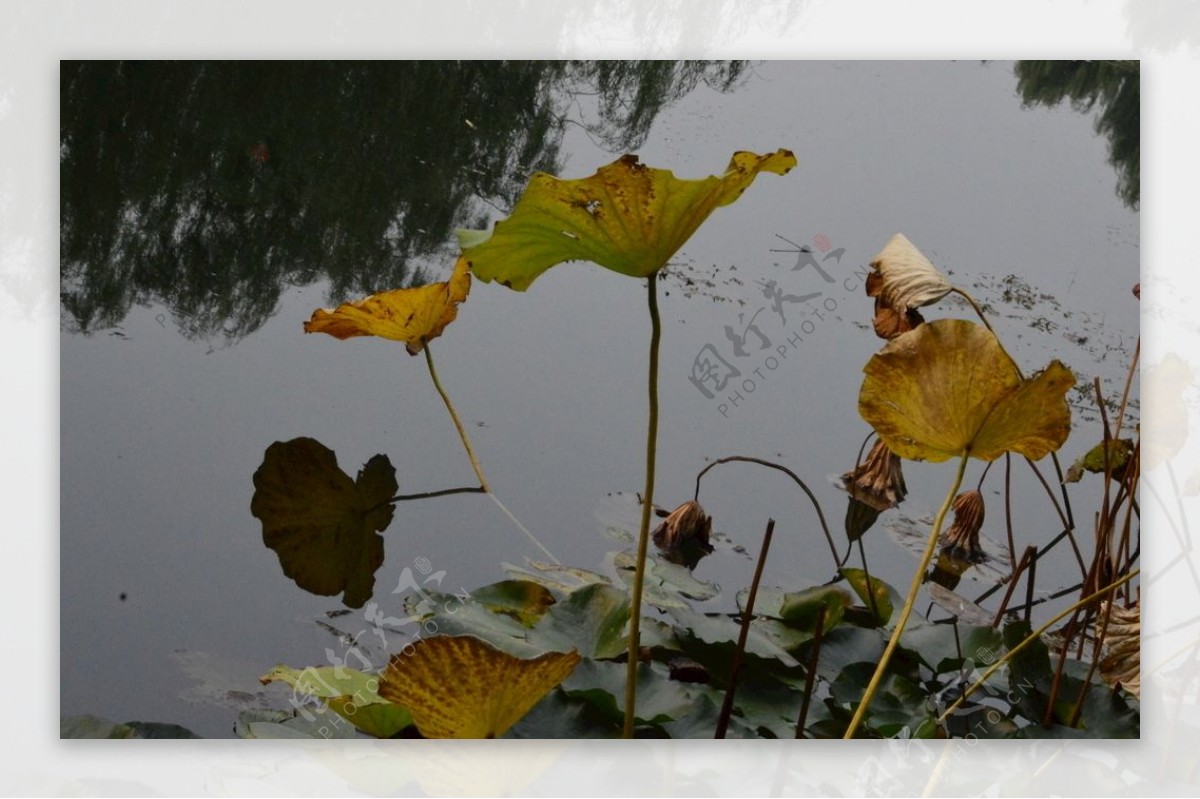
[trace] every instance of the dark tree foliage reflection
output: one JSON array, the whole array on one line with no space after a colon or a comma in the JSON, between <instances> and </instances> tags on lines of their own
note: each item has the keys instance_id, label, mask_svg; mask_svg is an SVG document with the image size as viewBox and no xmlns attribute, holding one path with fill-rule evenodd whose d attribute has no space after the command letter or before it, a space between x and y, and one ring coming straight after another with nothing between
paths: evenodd
<instances>
[{"instance_id":1,"label":"dark tree foliage reflection","mask_svg":"<svg viewBox=\"0 0 1200 799\"><path fill-rule=\"evenodd\" d=\"M1095 124L1097 132L1106 136L1109 142L1109 161L1118 173L1117 194L1127 206L1137 209L1140 199L1140 66L1138 61L1043 61L1025 60L1017 63L1015 69L1018 80L1018 90L1025 104L1053 106L1067 99L1076 111L1089 112L1098 105L1098 113Z\"/></svg>"},{"instance_id":2,"label":"dark tree foliage reflection","mask_svg":"<svg viewBox=\"0 0 1200 799\"><path fill-rule=\"evenodd\" d=\"M568 125L578 125L609 151L629 151L641 145L659 111L702 84L724 92L736 87L745 73L742 62L63 62L61 72L61 299L64 328L85 333L116 326L133 306L162 302L187 337L240 339L267 321L287 287L329 280L331 301L426 282L449 260L448 245L454 227L481 227L492 209L506 212L533 171L559 172L561 140Z\"/></svg>"}]
</instances>

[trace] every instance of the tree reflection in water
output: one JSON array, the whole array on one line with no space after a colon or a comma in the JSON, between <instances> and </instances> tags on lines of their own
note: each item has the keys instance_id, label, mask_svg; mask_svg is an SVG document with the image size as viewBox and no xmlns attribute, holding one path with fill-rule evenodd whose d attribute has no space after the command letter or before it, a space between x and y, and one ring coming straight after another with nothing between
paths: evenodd
<instances>
[{"instance_id":1,"label":"tree reflection in water","mask_svg":"<svg viewBox=\"0 0 1200 799\"><path fill-rule=\"evenodd\" d=\"M1140 64L1136 61L1042 61L1027 60L1017 62L1015 69L1018 80L1018 91L1026 105L1056 106L1067 98L1075 110L1086 113L1098 105L1098 114L1095 124L1097 132L1107 137L1109 144L1109 161L1118 173L1117 194L1126 205L1137 210L1140 198Z\"/></svg>"},{"instance_id":2,"label":"tree reflection in water","mask_svg":"<svg viewBox=\"0 0 1200 799\"><path fill-rule=\"evenodd\" d=\"M329 280L331 305L350 297L427 282L441 269L453 228L485 226L490 209L506 212L533 171L558 172L563 133L574 124L611 152L638 148L659 112L701 84L726 92L737 87L745 74L743 62L630 61L616 62L450 62L63 62L61 72L61 304L64 330L89 333L118 325L134 305L163 303L186 337L240 339L265 323L288 287Z\"/></svg>"}]
</instances>

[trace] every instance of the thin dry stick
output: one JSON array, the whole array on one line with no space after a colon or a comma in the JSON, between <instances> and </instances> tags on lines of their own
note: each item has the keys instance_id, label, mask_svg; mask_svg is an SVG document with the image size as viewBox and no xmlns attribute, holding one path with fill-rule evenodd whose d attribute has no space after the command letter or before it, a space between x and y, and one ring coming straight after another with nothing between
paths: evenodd
<instances>
[{"instance_id":1,"label":"thin dry stick","mask_svg":"<svg viewBox=\"0 0 1200 799\"><path fill-rule=\"evenodd\" d=\"M694 500L698 500L701 479L706 473L718 465L733 462L743 462L757 464L783 472L787 475L803 490L810 500L816 511L824 534L830 549L836 568L840 567L845 560L839 558L834 542L820 505L815 496L803 480L787 467L759 458L747 456L727 456L714 461L702 469L697 475L694 496Z\"/></svg>"},{"instance_id":2,"label":"thin dry stick","mask_svg":"<svg viewBox=\"0 0 1200 799\"><path fill-rule=\"evenodd\" d=\"M1044 725L1051 724L1063 675L1068 657L1068 650L1076 627L1079 623L1080 614L1085 609L1081 609L1073 613L1065 631L1063 643L1059 653L1059 658L1052 681L1046 704L1045 712L1042 721ZM1082 640L1086 636L1080 636Z\"/></svg>"},{"instance_id":3,"label":"thin dry stick","mask_svg":"<svg viewBox=\"0 0 1200 799\"><path fill-rule=\"evenodd\" d=\"M1006 582L1000 582L992 585L984 591L974 600L975 604L980 604L1007 584ZM1053 549L1056 544L1061 540L1066 537L1066 531L1063 530L1044 546L1038 550L1037 555L1040 558ZM1015 575L1010 574L1009 581L1015 579ZM1039 604L1044 600L1039 600L1033 604ZM1021 609L1020 607L1012 609L1013 611ZM1082 582L1077 586L1082 586ZM1066 592L1071 593L1073 590ZM1066 594L1058 594L1061 596Z\"/></svg>"},{"instance_id":4,"label":"thin dry stick","mask_svg":"<svg viewBox=\"0 0 1200 799\"><path fill-rule=\"evenodd\" d=\"M795 731L795 739L803 738L812 695L815 683L816 670L819 660L819 653L824 630L826 611L826 606L823 602L817 613L813 643L806 675L804 693Z\"/></svg>"},{"instance_id":5,"label":"thin dry stick","mask_svg":"<svg viewBox=\"0 0 1200 799\"><path fill-rule=\"evenodd\" d=\"M1140 335L1137 342L1127 375L1118 412L1118 416L1115 429L1114 438L1119 438L1126 412L1128 399L1134 375L1136 372L1136 366L1140 356Z\"/></svg>"},{"instance_id":6,"label":"thin dry stick","mask_svg":"<svg viewBox=\"0 0 1200 799\"><path fill-rule=\"evenodd\" d=\"M939 725L972 694L984 684L988 678L1017 653L1042 635L1061 619L1128 582L1140 574L1140 570L1135 570L1111 584L1078 601L1055 616L1025 638L1016 646L1010 649L986 670L980 678L974 683L953 703L937 719Z\"/></svg>"},{"instance_id":7,"label":"thin dry stick","mask_svg":"<svg viewBox=\"0 0 1200 799\"><path fill-rule=\"evenodd\" d=\"M1032 558L1036 557L1036 546L1030 545L1025 549L1021 558L1010 577L1006 591L997 611L992 627L998 627L1003 617L1009 602L1022 573Z\"/></svg>"},{"instance_id":8,"label":"thin dry stick","mask_svg":"<svg viewBox=\"0 0 1200 799\"><path fill-rule=\"evenodd\" d=\"M1081 687L1080 692L1072 711L1067 726L1075 728L1078 724L1082 712L1083 704L1096 670L1099 665L1101 647L1106 634L1114 603L1110 600L1107 604L1106 610L1101 619L1100 628L1095 642L1091 664Z\"/></svg>"},{"instance_id":9,"label":"thin dry stick","mask_svg":"<svg viewBox=\"0 0 1200 799\"><path fill-rule=\"evenodd\" d=\"M1110 515L1112 508L1110 491L1112 482L1111 455L1113 437L1110 429L1104 404L1100 379L1096 375L1094 382L1096 401L1101 416L1103 437L1102 442L1103 467L1104 471L1103 492L1099 522L1096 531L1096 553L1098 558L1102 547L1106 555L1110 550Z\"/></svg>"},{"instance_id":10,"label":"thin dry stick","mask_svg":"<svg viewBox=\"0 0 1200 799\"><path fill-rule=\"evenodd\" d=\"M1082 574L1086 575L1087 569L1077 542L1074 536L1074 524L1073 519L1070 515L1069 506L1065 515L1062 508L1057 501L1050 486L1033 461L1029 458L1025 458L1049 496L1064 526L1063 531L1069 540ZM1059 471L1059 478L1061 483L1062 475Z\"/></svg>"},{"instance_id":11,"label":"thin dry stick","mask_svg":"<svg viewBox=\"0 0 1200 799\"><path fill-rule=\"evenodd\" d=\"M1125 480L1127 494L1130 499L1126 509L1118 551L1117 572L1125 571L1132 566L1132 559L1130 552L1132 529L1132 515L1134 504L1132 499L1140 481L1140 453L1136 448L1128 463Z\"/></svg>"},{"instance_id":12,"label":"thin dry stick","mask_svg":"<svg viewBox=\"0 0 1200 799\"><path fill-rule=\"evenodd\" d=\"M1030 623L1030 609L1032 603L1036 578L1036 569L1039 558L1036 551L1028 563L1026 573L1026 608L1024 612L1024 619L1026 623Z\"/></svg>"},{"instance_id":13,"label":"thin dry stick","mask_svg":"<svg viewBox=\"0 0 1200 799\"><path fill-rule=\"evenodd\" d=\"M464 493L486 493L486 490L481 486L465 487L449 489L445 489L429 492L405 495L397 495L392 497L381 504L392 504L404 501L419 500Z\"/></svg>"},{"instance_id":14,"label":"thin dry stick","mask_svg":"<svg viewBox=\"0 0 1200 799\"><path fill-rule=\"evenodd\" d=\"M1033 601L1031 606L1036 606L1078 593L1083 587L1083 583L1076 583L1078 584L1063 588ZM1012 613L1023 612L1028 605L1019 605L1008 609L1008 612Z\"/></svg>"},{"instance_id":15,"label":"thin dry stick","mask_svg":"<svg viewBox=\"0 0 1200 799\"><path fill-rule=\"evenodd\" d=\"M752 580L742 618L738 641L733 655L729 683L720 712L714 738L721 739L725 737L733 707L734 698L744 652L747 642L759 585L773 535L775 520L769 518L764 536L761 550Z\"/></svg>"},{"instance_id":16,"label":"thin dry stick","mask_svg":"<svg viewBox=\"0 0 1200 799\"><path fill-rule=\"evenodd\" d=\"M658 368L661 327L656 290L657 272L648 277L648 306L652 328L648 374L648 402L649 406L646 451L645 479L634 582L632 589L629 642L623 730L623 738L633 738L636 703L636 672L639 659L640 619L645 568L648 546L650 517L653 505L658 419Z\"/></svg>"},{"instance_id":17,"label":"thin dry stick","mask_svg":"<svg viewBox=\"0 0 1200 799\"><path fill-rule=\"evenodd\" d=\"M965 450L960 459L954 480L936 516L922 560L915 572L906 600L891 636L878 664L843 738L848 739L852 738L865 717L869 704L878 688L912 610L937 544L945 517L961 484L970 454Z\"/></svg>"}]
</instances>

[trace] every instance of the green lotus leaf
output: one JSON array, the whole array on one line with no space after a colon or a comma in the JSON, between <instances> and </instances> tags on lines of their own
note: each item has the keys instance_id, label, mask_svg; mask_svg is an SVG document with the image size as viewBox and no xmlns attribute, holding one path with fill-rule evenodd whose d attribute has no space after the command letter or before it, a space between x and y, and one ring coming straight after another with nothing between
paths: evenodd
<instances>
[{"instance_id":1,"label":"green lotus leaf","mask_svg":"<svg viewBox=\"0 0 1200 799\"><path fill-rule=\"evenodd\" d=\"M491 612L509 615L527 627L532 627L556 601L552 593L546 587L535 582L524 580L506 580L483 587L471 593L471 597L473 601L482 605Z\"/></svg>"},{"instance_id":2,"label":"green lotus leaf","mask_svg":"<svg viewBox=\"0 0 1200 799\"><path fill-rule=\"evenodd\" d=\"M869 576L864 570L846 567L839 570L863 604L871 612L874 622L880 626L886 625L892 615L894 607L892 596L894 590L883 581L877 578Z\"/></svg>"},{"instance_id":3,"label":"green lotus leaf","mask_svg":"<svg viewBox=\"0 0 1200 799\"><path fill-rule=\"evenodd\" d=\"M512 289L523 291L548 268L565 261L586 260L628 276L647 277L659 271L717 207L732 204L762 171L785 175L797 162L792 152L783 149L765 156L743 151L735 153L725 173L698 180L681 180L668 170L653 169L640 163L636 155L626 155L584 179L566 180L536 172L508 218L497 222L491 231L458 231L459 242L475 276L484 281L497 280Z\"/></svg>"},{"instance_id":4,"label":"green lotus leaf","mask_svg":"<svg viewBox=\"0 0 1200 799\"><path fill-rule=\"evenodd\" d=\"M362 672L346 667L311 667L297 669L282 665L278 665L258 679L264 684L276 681L284 682L298 693L319 698L333 711L365 733L380 738L387 738L412 724L412 718L408 710L379 696L377 675Z\"/></svg>"},{"instance_id":5,"label":"green lotus leaf","mask_svg":"<svg viewBox=\"0 0 1200 799\"><path fill-rule=\"evenodd\" d=\"M892 340L866 364L858 411L896 455L913 460L943 461L967 453L982 460L993 460L1008 450L1036 460L1059 448L1070 433L1070 413L1064 394L1074 383L1072 372L1056 360L1034 378L1024 379L993 333L967 320L943 319L925 324Z\"/></svg>"},{"instance_id":6,"label":"green lotus leaf","mask_svg":"<svg viewBox=\"0 0 1200 799\"><path fill-rule=\"evenodd\" d=\"M822 627L822 633L827 632L838 624L845 610L852 603L849 593L839 586L832 585L814 587L785 594L779 612L780 617L787 625L809 632L815 632L818 617L823 607L825 612Z\"/></svg>"},{"instance_id":7,"label":"green lotus leaf","mask_svg":"<svg viewBox=\"0 0 1200 799\"><path fill-rule=\"evenodd\" d=\"M1081 479L1084 472L1101 473L1105 471L1106 461L1114 476L1119 476L1127 463L1135 448L1133 440L1129 438L1110 440L1107 456L1105 442L1102 441L1076 460L1068 470L1064 482L1077 482Z\"/></svg>"}]
</instances>

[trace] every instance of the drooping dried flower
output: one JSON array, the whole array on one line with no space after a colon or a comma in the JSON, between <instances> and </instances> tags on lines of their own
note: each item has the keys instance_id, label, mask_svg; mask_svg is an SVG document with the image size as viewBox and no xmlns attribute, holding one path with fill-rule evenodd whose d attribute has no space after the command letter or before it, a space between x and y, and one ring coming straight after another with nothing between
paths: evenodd
<instances>
[{"instance_id":1,"label":"drooping dried flower","mask_svg":"<svg viewBox=\"0 0 1200 799\"><path fill-rule=\"evenodd\" d=\"M890 450L881 438L877 440L862 463L841 477L843 485L853 498L879 511L885 510L895 507L905 498L907 491L901 468L901 459Z\"/></svg>"},{"instance_id":2,"label":"drooping dried flower","mask_svg":"<svg viewBox=\"0 0 1200 799\"><path fill-rule=\"evenodd\" d=\"M982 494L975 489L958 494L953 503L954 521L943 537L942 552L955 559L969 563L978 563L986 558L980 543L980 532L984 519L984 504Z\"/></svg>"},{"instance_id":3,"label":"drooping dried flower","mask_svg":"<svg viewBox=\"0 0 1200 799\"><path fill-rule=\"evenodd\" d=\"M652 533L653 541L668 561L693 569L703 556L712 553L713 548L710 542L713 521L698 502L690 500L677 507Z\"/></svg>"}]
</instances>

